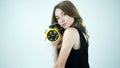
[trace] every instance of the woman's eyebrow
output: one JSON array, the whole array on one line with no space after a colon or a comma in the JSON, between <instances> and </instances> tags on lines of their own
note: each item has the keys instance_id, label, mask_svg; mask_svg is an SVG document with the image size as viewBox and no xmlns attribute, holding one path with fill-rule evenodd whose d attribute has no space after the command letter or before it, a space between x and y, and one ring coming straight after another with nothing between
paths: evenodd
<instances>
[{"instance_id":1,"label":"woman's eyebrow","mask_svg":"<svg viewBox=\"0 0 120 68\"><path fill-rule=\"evenodd\" d=\"M63 11L59 14L62 15L64 12ZM54 17L58 17L60 16L56 16Z\"/></svg>"}]
</instances>

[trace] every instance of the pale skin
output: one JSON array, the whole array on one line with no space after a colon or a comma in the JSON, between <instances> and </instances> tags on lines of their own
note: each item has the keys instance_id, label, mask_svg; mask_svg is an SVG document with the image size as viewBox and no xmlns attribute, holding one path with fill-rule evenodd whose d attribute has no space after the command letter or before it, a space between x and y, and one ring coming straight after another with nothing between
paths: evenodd
<instances>
[{"instance_id":1,"label":"pale skin","mask_svg":"<svg viewBox=\"0 0 120 68\"><path fill-rule=\"evenodd\" d=\"M55 45L53 47L54 53L53 57L54 55L54 62L55 60L54 68L65 68L65 65L68 57L70 53L72 48L76 50L80 48L80 42L79 35L78 31L74 28L70 27L73 23L74 22L74 18L67 15L61 10L60 9L56 9L55 11L55 15L58 22L58 24L60 24L64 29L65 27L65 31L63 36L61 40L62 40L62 45L59 55L57 53L57 46L59 42L60 41L58 41L52 44Z\"/></svg>"}]
</instances>

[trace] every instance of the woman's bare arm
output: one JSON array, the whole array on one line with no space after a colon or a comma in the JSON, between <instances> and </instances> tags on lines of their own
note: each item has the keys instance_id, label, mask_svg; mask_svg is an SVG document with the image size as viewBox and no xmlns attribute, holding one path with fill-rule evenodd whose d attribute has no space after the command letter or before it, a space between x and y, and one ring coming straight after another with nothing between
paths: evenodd
<instances>
[{"instance_id":1,"label":"woman's bare arm","mask_svg":"<svg viewBox=\"0 0 120 68\"><path fill-rule=\"evenodd\" d=\"M54 68L64 68L68 57L73 46L75 43L76 39L75 35L76 37L76 29L74 28L70 28L66 29L64 34L63 39L62 47L60 51L60 53L56 62Z\"/></svg>"}]
</instances>

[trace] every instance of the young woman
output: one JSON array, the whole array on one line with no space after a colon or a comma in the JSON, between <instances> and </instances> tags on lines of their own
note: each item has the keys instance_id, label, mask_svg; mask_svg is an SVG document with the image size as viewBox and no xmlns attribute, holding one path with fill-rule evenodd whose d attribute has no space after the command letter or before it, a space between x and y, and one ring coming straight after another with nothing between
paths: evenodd
<instances>
[{"instance_id":1,"label":"young woman","mask_svg":"<svg viewBox=\"0 0 120 68\"><path fill-rule=\"evenodd\" d=\"M62 27L65 29L64 34L61 36L61 40L57 41L52 43L54 52L54 62L55 60L54 68L89 68L88 55L88 36L87 31L84 25L83 24L82 19L79 14L75 6L69 1L63 1L61 2L55 6L53 11L52 20L51 24L55 24L57 23ZM60 43L62 40L62 44L60 49L57 48L57 47Z\"/></svg>"}]
</instances>

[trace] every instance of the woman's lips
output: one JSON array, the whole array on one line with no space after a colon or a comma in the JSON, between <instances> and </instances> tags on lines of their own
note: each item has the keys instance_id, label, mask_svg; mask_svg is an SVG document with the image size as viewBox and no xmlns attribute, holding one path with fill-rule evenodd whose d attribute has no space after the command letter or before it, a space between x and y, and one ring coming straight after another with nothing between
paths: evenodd
<instances>
[{"instance_id":1,"label":"woman's lips","mask_svg":"<svg viewBox=\"0 0 120 68\"><path fill-rule=\"evenodd\" d=\"M63 27L67 26L66 25L66 23L62 24Z\"/></svg>"}]
</instances>

